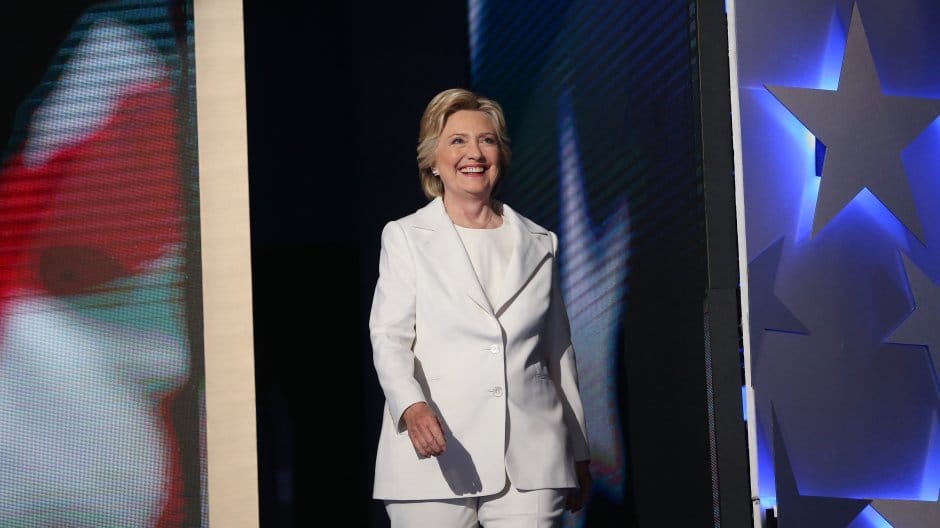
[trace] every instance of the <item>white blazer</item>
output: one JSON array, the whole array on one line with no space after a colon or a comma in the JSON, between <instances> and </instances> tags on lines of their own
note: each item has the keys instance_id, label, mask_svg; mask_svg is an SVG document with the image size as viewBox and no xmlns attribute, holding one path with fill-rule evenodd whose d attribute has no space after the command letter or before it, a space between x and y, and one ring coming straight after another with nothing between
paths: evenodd
<instances>
[{"instance_id":1,"label":"white blazer","mask_svg":"<svg viewBox=\"0 0 940 528\"><path fill-rule=\"evenodd\" d=\"M507 473L515 488L528 489L577 487L573 461L590 459L568 318L560 290L556 256L557 236L503 205L503 215L517 242L495 307L489 303L440 197L409 216L388 223L383 230L379 274L369 320L374 364L387 401L376 458L373 498L391 500L428 500L496 494L505 487ZM427 401L443 421L448 450L439 457L419 458L400 418L405 408L419 401Z\"/></svg>"}]
</instances>

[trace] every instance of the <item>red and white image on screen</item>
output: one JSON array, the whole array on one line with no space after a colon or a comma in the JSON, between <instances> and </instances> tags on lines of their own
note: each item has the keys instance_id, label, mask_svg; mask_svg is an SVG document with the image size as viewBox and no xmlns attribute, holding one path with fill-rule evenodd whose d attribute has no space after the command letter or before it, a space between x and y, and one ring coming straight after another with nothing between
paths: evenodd
<instances>
[{"instance_id":1,"label":"red and white image on screen","mask_svg":"<svg viewBox=\"0 0 940 528\"><path fill-rule=\"evenodd\" d=\"M158 44L153 27L170 27L165 6L158 2L123 2L89 11L75 24L33 95L24 102L0 168L0 526L141 527L199 526L199 519L186 520L189 502L200 502L202 398L188 396L189 408L179 406L182 395L197 394L203 385L195 373L191 313L192 237L187 237L192 165L183 150L189 118L181 113L185 74Z\"/></svg>"}]
</instances>

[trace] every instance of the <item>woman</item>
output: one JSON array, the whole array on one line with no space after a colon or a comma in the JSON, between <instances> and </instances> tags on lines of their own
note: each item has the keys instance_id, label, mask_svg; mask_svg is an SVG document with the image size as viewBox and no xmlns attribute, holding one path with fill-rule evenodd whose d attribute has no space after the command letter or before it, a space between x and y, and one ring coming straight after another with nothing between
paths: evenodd
<instances>
[{"instance_id":1,"label":"woman","mask_svg":"<svg viewBox=\"0 0 940 528\"><path fill-rule=\"evenodd\" d=\"M507 171L511 156L504 115L498 103L463 89L449 89L433 97L421 120L417 160L422 187L431 202L411 215L388 223L383 230L379 273L369 322L375 367L387 401L376 460L374 498L384 500L393 528L437 526L559 526L564 510L578 511L590 491L589 452L568 318L559 287L556 236L491 197Z\"/></svg>"}]
</instances>

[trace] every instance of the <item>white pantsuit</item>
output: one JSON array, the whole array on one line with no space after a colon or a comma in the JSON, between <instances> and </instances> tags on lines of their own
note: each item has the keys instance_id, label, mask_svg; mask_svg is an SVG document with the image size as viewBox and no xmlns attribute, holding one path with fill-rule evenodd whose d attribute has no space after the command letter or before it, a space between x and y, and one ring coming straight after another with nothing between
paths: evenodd
<instances>
[{"instance_id":1,"label":"white pantsuit","mask_svg":"<svg viewBox=\"0 0 940 528\"><path fill-rule=\"evenodd\" d=\"M505 488L507 473L514 487L523 490L578 487L573 461L590 459L569 324L559 285L556 236L503 205L503 218L517 240L496 304L490 305L440 197L410 215L388 223L383 230L379 272L370 319L374 364L387 401L376 458L374 498L389 500L424 500L464 498L498 494ZM422 458L416 453L401 417L405 408L424 400L437 412L443 423L448 450L439 457Z\"/></svg>"}]
</instances>

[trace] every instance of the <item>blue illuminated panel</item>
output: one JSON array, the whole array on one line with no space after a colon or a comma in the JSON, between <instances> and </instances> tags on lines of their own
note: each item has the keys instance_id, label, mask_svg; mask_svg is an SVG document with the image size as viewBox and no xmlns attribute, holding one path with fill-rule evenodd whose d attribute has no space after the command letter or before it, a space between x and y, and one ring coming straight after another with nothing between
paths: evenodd
<instances>
[{"instance_id":1,"label":"blue illuminated panel","mask_svg":"<svg viewBox=\"0 0 940 528\"><path fill-rule=\"evenodd\" d=\"M739 193L743 193L746 263L760 273L747 275L750 312L764 314L771 305L794 318L750 320L749 372L756 398L756 423L750 424L757 441L756 466L762 508L779 508L781 527L788 528L787 512L842 510L852 528L893 526L904 515L881 507L914 508L937 501L940 484L937 449L939 325L925 322L940 316L940 224L940 126L940 48L931 34L940 21L940 6L936 2L912 0L902 2L801 0L788 2L765 1L733 2L740 112ZM779 490L780 460L772 442L777 433L786 449L797 490ZM845 197L826 218L826 192ZM881 124L876 131L850 125L864 121ZM864 76L865 61L871 61L877 76ZM874 501L865 509L857 509L857 500ZM939 512L923 522L940 523ZM887 160L883 166L859 161Z\"/></svg>"}]
</instances>

